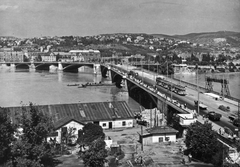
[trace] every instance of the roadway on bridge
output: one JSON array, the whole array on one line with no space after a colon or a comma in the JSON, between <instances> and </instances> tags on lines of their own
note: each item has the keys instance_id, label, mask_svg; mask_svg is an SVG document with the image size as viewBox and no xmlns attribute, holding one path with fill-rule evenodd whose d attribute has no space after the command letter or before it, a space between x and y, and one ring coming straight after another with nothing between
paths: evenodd
<instances>
[{"instance_id":1,"label":"roadway on bridge","mask_svg":"<svg viewBox=\"0 0 240 167\"><path fill-rule=\"evenodd\" d=\"M232 124L228 118L229 114L237 114L238 110L237 106L226 101L215 100L215 99L205 94L201 93L199 93L199 101L203 103L204 105L208 106L208 110L210 111L214 111L218 113L222 114L222 116L221 121L215 122L218 125L222 127L226 127L225 126L229 128L233 131L237 128ZM197 110L197 109L194 104L194 100L197 100L198 95L198 91L187 87L186 89L187 95L185 96L181 96L177 94L173 93L172 92L172 97L173 99L178 101L183 104L186 104L188 109L193 109ZM117 65L117 66L129 71L132 70L136 72L145 79L146 78L148 78L148 83L151 82L153 86L154 84L155 86L156 81L155 83L156 74L153 73L146 70L142 70L133 66L125 65ZM230 107L230 112L225 112L217 108L221 105L228 106ZM159 86L158 89L159 87L160 92L164 93L169 97L171 97L171 92ZM202 115L206 114L207 111L199 110L201 116ZM166 80L171 81L171 77Z\"/></svg>"}]
</instances>

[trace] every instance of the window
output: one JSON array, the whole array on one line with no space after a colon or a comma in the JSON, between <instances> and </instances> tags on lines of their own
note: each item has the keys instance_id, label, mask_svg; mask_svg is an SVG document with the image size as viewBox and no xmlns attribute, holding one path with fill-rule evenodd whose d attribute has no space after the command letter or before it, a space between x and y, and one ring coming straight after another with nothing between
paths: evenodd
<instances>
[{"instance_id":1,"label":"window","mask_svg":"<svg viewBox=\"0 0 240 167\"><path fill-rule=\"evenodd\" d=\"M106 127L106 123L103 123L102 126L105 127Z\"/></svg>"},{"instance_id":2,"label":"window","mask_svg":"<svg viewBox=\"0 0 240 167\"><path fill-rule=\"evenodd\" d=\"M126 121L123 121L122 124L122 126L126 126Z\"/></svg>"},{"instance_id":3,"label":"window","mask_svg":"<svg viewBox=\"0 0 240 167\"><path fill-rule=\"evenodd\" d=\"M159 143L162 142L163 142L163 137L159 137Z\"/></svg>"}]
</instances>

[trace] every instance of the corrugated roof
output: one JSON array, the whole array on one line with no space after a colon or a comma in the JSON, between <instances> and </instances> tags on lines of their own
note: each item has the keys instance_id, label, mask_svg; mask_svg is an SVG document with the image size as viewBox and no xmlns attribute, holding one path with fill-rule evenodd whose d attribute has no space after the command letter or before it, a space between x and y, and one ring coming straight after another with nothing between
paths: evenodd
<instances>
[{"instance_id":1,"label":"corrugated roof","mask_svg":"<svg viewBox=\"0 0 240 167\"><path fill-rule=\"evenodd\" d=\"M54 123L58 126L64 125L66 121L73 119L79 122L96 121L110 120L117 119L125 119L134 118L134 114L131 110L128 105L125 101L112 101L110 102L104 102L84 103L62 104L40 105L36 106L39 110L52 116ZM22 105L18 107L6 107L11 111L11 115L14 119L16 113L21 113L22 109ZM29 110L29 106L27 106L26 109Z\"/></svg>"}]
</instances>

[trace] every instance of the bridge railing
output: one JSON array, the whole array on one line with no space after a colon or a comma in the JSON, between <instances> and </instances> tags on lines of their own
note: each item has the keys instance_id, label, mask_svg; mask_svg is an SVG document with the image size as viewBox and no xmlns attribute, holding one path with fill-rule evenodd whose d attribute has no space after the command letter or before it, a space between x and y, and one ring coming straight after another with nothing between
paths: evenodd
<instances>
[{"instance_id":1,"label":"bridge railing","mask_svg":"<svg viewBox=\"0 0 240 167\"><path fill-rule=\"evenodd\" d=\"M155 85L149 85L145 83L141 80L136 78L131 75L128 75L128 74L125 70L123 71L118 68L116 68L112 66L112 68L111 69L123 75L127 78L129 79L136 84L141 87L143 87L149 91L150 91L154 94L159 98L159 97L163 99L163 100L168 102L172 104L173 105L178 108L185 113L189 113L196 114L196 111L194 110L192 110L188 108L183 104L180 103L176 100L174 100L166 95L167 94L162 93L159 91L158 90L158 89L153 86Z\"/></svg>"}]
</instances>

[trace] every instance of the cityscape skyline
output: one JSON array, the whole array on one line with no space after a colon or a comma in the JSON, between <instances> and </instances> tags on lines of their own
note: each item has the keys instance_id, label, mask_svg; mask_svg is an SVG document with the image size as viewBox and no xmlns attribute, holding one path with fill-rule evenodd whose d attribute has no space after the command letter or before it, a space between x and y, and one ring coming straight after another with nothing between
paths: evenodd
<instances>
[{"instance_id":1,"label":"cityscape skyline","mask_svg":"<svg viewBox=\"0 0 240 167\"><path fill-rule=\"evenodd\" d=\"M206 32L223 31L231 31L240 32L240 0L234 0L229 1L223 0L167 0L150 1L142 0L121 0L117 1L107 0L34 0L24 0L20 1L14 0L1 0L0 11L0 20L2 24L0 26L0 36L13 36L22 38L29 37L54 36L66 36L70 35L77 36L83 36L114 33L144 33L151 34L182 35L192 33Z\"/></svg>"}]
</instances>

